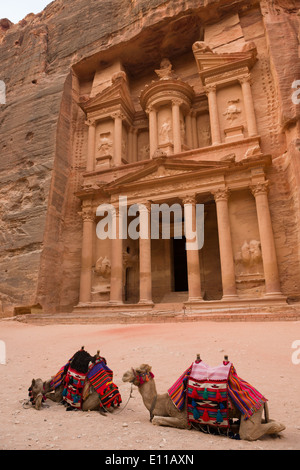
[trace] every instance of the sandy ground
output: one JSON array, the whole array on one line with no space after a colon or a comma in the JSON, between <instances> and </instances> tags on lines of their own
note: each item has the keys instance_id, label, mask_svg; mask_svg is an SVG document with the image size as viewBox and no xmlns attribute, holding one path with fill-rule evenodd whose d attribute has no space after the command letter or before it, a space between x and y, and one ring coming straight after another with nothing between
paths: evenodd
<instances>
[{"instance_id":1,"label":"sandy ground","mask_svg":"<svg viewBox=\"0 0 300 470\"><path fill-rule=\"evenodd\" d=\"M6 450L156 450L266 450L300 450L300 365L292 362L292 343L300 338L300 322L269 322L219 323L209 322L131 325L60 325L38 326L3 320L0 324L0 340L5 341L7 354L6 365L0 365L0 450ZM149 415L136 388L134 388L133 396L123 410L130 393L130 384L121 382L124 371L143 363L151 364L159 393L165 392L195 359L197 353L201 353L201 358L211 366L219 365L226 353L234 364L240 376L249 382L268 398L270 415L287 426L278 438L267 436L256 442L236 441L225 437L209 435L194 431L153 426L149 421ZM122 396L123 402L117 414L102 416L98 412L66 411L65 407L47 400L42 411L24 408L22 404L28 398L27 391L32 378L48 379L83 345L90 354L95 354L98 348L114 372L114 381L118 386Z\"/></svg>"}]
</instances>

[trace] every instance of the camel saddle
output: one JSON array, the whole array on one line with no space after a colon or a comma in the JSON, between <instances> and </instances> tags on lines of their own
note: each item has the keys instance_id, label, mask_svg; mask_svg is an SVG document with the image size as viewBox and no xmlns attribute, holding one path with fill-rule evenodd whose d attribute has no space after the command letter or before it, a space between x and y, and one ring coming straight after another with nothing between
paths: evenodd
<instances>
[{"instance_id":1,"label":"camel saddle","mask_svg":"<svg viewBox=\"0 0 300 470\"><path fill-rule=\"evenodd\" d=\"M91 386L98 393L100 401L100 407L107 408L119 406L122 401L120 393L117 386L113 382L113 372L107 365L105 358L98 356L91 357L87 352L82 349L74 354L70 360L64 365L52 379L50 384L52 391L63 384L63 403L70 408L67 409L81 409L83 400L88 396Z\"/></svg>"}]
</instances>

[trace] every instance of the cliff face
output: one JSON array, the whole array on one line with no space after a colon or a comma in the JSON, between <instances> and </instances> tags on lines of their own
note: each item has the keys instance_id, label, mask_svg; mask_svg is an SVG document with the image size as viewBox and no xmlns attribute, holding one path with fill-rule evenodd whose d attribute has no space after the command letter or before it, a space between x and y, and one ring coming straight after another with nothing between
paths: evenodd
<instances>
[{"instance_id":1,"label":"cliff face","mask_svg":"<svg viewBox=\"0 0 300 470\"><path fill-rule=\"evenodd\" d=\"M17 25L13 25L7 20L0 21L0 50L1 64L0 79L6 83L6 105L0 105L0 216L0 265L1 269L0 296L3 315L41 310L48 312L71 310L78 300L80 260L81 220L78 214L80 203L74 195L85 167L79 151L85 144L77 124L85 119L77 107L78 92L74 70L89 79L89 71L94 63L122 53L130 65L130 56L134 56L135 72L142 71L143 65L135 66L141 50L146 50L149 62L156 63L161 54L182 53L181 36L190 44L199 39L209 38L217 49L233 50L233 45L241 39L255 42L260 60L257 75L263 74L263 86L255 91L257 100L264 102L265 111L260 119L265 138L262 144L266 153L270 152L275 159L273 185L270 197L279 246L288 243L289 251L279 256L283 284L287 295L296 297L300 292L300 287L294 279L298 273L300 252L299 220L288 219L288 213L296 219L300 205L299 128L300 106L291 101L292 82L300 78L299 55L299 17L297 13L297 1L187 0L180 2L176 0L113 0L109 1L55 0L39 15L29 15ZM239 21L226 23L226 19L238 15ZM283 215L291 229L281 227ZM219 24L226 25L215 33L212 26Z\"/></svg>"}]
</instances>

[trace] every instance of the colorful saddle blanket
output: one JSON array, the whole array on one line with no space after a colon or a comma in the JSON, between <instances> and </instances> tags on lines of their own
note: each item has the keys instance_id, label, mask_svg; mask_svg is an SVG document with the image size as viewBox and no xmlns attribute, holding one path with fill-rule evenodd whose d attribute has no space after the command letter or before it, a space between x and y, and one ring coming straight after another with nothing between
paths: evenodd
<instances>
[{"instance_id":1,"label":"colorful saddle blanket","mask_svg":"<svg viewBox=\"0 0 300 470\"><path fill-rule=\"evenodd\" d=\"M240 411L246 420L268 400L248 383L238 376L232 363L228 362L218 367L212 368L201 361L192 364L167 391L177 409L182 410L186 403L189 422L194 422L220 428L228 428L229 424L228 414L231 404L235 405Z\"/></svg>"},{"instance_id":2,"label":"colorful saddle blanket","mask_svg":"<svg viewBox=\"0 0 300 470\"><path fill-rule=\"evenodd\" d=\"M203 361L193 364L187 384L187 411L189 423L194 422L211 426L216 426L219 428L229 428L228 403L228 377L231 363L213 368L207 366Z\"/></svg>"},{"instance_id":3,"label":"colorful saddle blanket","mask_svg":"<svg viewBox=\"0 0 300 470\"><path fill-rule=\"evenodd\" d=\"M111 406L119 406L122 401L118 388L112 381L113 377L113 373L107 366L104 362L100 362L100 363L93 365L90 369L87 374L87 378L95 390L99 395L101 403L105 408L109 408Z\"/></svg>"},{"instance_id":4,"label":"colorful saddle blanket","mask_svg":"<svg viewBox=\"0 0 300 470\"><path fill-rule=\"evenodd\" d=\"M68 404L74 408L80 409L82 404L82 398L83 390L86 378L86 374L81 373L71 368L71 366L67 369L67 373L64 381L63 400Z\"/></svg>"},{"instance_id":5,"label":"colorful saddle blanket","mask_svg":"<svg viewBox=\"0 0 300 470\"><path fill-rule=\"evenodd\" d=\"M107 366L104 358L93 359L92 363L88 360L92 358L84 351L79 351L53 376L50 385L51 389L54 390L58 387L63 384L63 399L64 403L76 409L81 409L84 395L87 396L90 386L93 386L94 390L98 393L100 400L100 406L107 408L114 406L119 406L122 401L120 393L117 386L113 382L113 371Z\"/></svg>"}]
</instances>

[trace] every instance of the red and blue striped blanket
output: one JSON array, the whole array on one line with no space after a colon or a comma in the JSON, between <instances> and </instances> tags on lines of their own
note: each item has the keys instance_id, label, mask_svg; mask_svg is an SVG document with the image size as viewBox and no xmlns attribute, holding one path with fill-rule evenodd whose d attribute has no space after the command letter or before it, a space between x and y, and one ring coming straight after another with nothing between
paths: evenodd
<instances>
[{"instance_id":1,"label":"red and blue striped blanket","mask_svg":"<svg viewBox=\"0 0 300 470\"><path fill-rule=\"evenodd\" d=\"M107 408L114 406L119 406L122 401L120 393L117 386L113 382L113 371L108 367L104 358L98 358L88 365L85 370L79 370L75 367L73 367L73 361L74 355L52 378L50 384L51 390L54 390L62 384L63 384L63 401L68 405L74 408L80 409L82 405L84 387L88 383L98 393L100 400L100 406Z\"/></svg>"},{"instance_id":2,"label":"red and blue striped blanket","mask_svg":"<svg viewBox=\"0 0 300 470\"><path fill-rule=\"evenodd\" d=\"M240 411L246 420L268 400L247 382L239 377L232 363L227 363L215 368L211 368L201 361L193 363L168 390L169 395L177 409L182 410L187 402L188 419L197 422L211 424L213 423L219 426L228 426L228 401L230 400ZM218 414L219 422L216 419Z\"/></svg>"}]
</instances>

